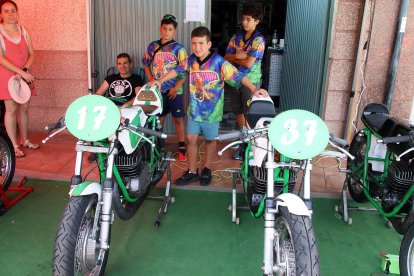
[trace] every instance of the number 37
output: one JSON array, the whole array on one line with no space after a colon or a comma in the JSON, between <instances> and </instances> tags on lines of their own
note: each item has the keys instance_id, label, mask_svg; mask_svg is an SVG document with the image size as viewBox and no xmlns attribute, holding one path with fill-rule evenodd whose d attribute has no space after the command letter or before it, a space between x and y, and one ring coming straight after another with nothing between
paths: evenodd
<instances>
[{"instance_id":1,"label":"number 37","mask_svg":"<svg viewBox=\"0 0 414 276\"><path fill-rule=\"evenodd\" d=\"M283 125L284 129L287 129L287 133L284 133L281 137L281 144L287 146L295 143L298 139L300 134L298 130L298 121L294 119L287 119L284 123ZM314 140L314 138L317 133L316 128L317 130L317 121L315 120L305 120L302 125L307 131L304 133L306 141L305 142L305 146L311 146Z\"/></svg>"}]
</instances>

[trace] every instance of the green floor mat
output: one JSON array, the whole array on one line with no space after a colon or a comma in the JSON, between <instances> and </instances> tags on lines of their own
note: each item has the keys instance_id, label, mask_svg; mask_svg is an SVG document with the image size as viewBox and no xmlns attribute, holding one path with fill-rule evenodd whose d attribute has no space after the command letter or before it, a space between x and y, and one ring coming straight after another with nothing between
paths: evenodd
<instances>
[{"instance_id":1,"label":"green floor mat","mask_svg":"<svg viewBox=\"0 0 414 276\"><path fill-rule=\"evenodd\" d=\"M171 190L177 201L170 206L167 214L162 218L161 227L157 229L152 226L160 206L160 202L146 200L132 220L122 221L116 216L112 232L111 248L105 275L261 275L263 239L263 218L255 219L247 212L240 212L241 224L237 226L231 222L231 214L227 209L231 199L231 193L178 190ZM68 183L33 180L28 180L27 184L33 187L35 191L11 208L0 220L0 245L1 251L0 266L2 275L51 275L51 261L55 235L62 211L67 201ZM384 220L376 213L352 212L353 225L346 225L333 211L333 207L338 201L329 199L313 199L314 209L313 223L316 232L320 254L321 275L369 275L380 270L380 250L397 255L402 237L384 226Z\"/></svg>"}]
</instances>

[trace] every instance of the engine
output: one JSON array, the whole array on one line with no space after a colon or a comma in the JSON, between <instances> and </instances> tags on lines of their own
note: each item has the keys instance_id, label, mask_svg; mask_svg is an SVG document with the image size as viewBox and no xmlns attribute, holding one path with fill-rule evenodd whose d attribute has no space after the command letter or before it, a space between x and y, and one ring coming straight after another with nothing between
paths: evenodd
<instances>
[{"instance_id":1,"label":"engine","mask_svg":"<svg viewBox=\"0 0 414 276\"><path fill-rule=\"evenodd\" d=\"M253 166L249 166L249 177L247 189L247 193L248 197L249 205L254 212L256 212L266 192L267 188L267 169L263 167ZM297 175L296 171L290 170L289 175L288 188L289 192L293 191L297 179ZM279 194L283 188L283 183L279 181L275 181L274 184L275 194Z\"/></svg>"},{"instance_id":2,"label":"engine","mask_svg":"<svg viewBox=\"0 0 414 276\"><path fill-rule=\"evenodd\" d=\"M134 197L141 196L145 193L150 182L149 175L149 165L146 159L145 147L138 147L134 152L130 154L126 154L125 151L121 151L115 158L115 164L125 184L129 194Z\"/></svg>"},{"instance_id":3,"label":"engine","mask_svg":"<svg viewBox=\"0 0 414 276\"><path fill-rule=\"evenodd\" d=\"M388 169L388 175L384 182L384 188L382 202L382 206L385 212L389 212L399 203L402 201L404 195L410 188L414 183L414 166L412 166L408 160L402 160L398 162L393 162ZM400 212L408 212L409 208L413 204L412 199L407 201L406 205L402 208Z\"/></svg>"}]
</instances>

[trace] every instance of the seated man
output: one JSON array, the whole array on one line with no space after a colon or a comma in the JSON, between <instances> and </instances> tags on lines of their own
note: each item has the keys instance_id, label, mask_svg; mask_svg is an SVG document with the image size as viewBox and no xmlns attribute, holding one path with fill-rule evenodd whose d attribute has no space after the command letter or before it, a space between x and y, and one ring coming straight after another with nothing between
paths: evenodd
<instances>
[{"instance_id":1,"label":"seated man","mask_svg":"<svg viewBox=\"0 0 414 276\"><path fill-rule=\"evenodd\" d=\"M122 53L117 56L116 62L116 66L119 72L118 74L114 74L106 77L101 85L96 92L97 96L98 95L104 96L106 91L108 91L107 97L113 101L118 107L124 107L131 106L134 101L136 95L139 91L144 83L143 79L138 75L132 74L132 70L133 66L130 56L126 53ZM88 158L88 162L94 162L97 158L97 154L91 153Z\"/></svg>"},{"instance_id":2,"label":"seated man","mask_svg":"<svg viewBox=\"0 0 414 276\"><path fill-rule=\"evenodd\" d=\"M130 56L126 53L122 53L117 56L116 62L116 66L119 72L118 74L114 74L106 77L101 85L96 92L97 95L105 95L105 92L108 91L108 98L112 100L117 106L122 107L131 106L134 100L135 96L139 91L141 87L144 83L142 79L139 75L132 74L132 70L133 66Z\"/></svg>"}]
</instances>

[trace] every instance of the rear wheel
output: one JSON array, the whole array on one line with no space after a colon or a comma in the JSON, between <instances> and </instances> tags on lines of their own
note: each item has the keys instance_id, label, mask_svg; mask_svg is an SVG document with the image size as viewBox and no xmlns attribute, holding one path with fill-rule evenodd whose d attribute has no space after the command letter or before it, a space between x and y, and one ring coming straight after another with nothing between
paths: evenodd
<instances>
[{"instance_id":1,"label":"rear wheel","mask_svg":"<svg viewBox=\"0 0 414 276\"><path fill-rule=\"evenodd\" d=\"M65 209L56 235L54 252L53 257L53 275L103 275L108 258L109 250L104 250L99 248L100 227L99 222L99 214L95 214L98 206L97 196L93 194L88 196L71 197L69 202Z\"/></svg>"},{"instance_id":2,"label":"rear wheel","mask_svg":"<svg viewBox=\"0 0 414 276\"><path fill-rule=\"evenodd\" d=\"M348 158L347 163L347 167L351 172L347 176L345 181L348 187L349 192L351 196L354 201L362 203L363 202L367 202L367 199L364 193L363 181L359 176L358 172L362 173L364 169L364 160L366 145L366 140L365 136L361 135L358 132L354 137L351 143L349 151L355 158L354 160Z\"/></svg>"},{"instance_id":3,"label":"rear wheel","mask_svg":"<svg viewBox=\"0 0 414 276\"><path fill-rule=\"evenodd\" d=\"M12 144L6 132L2 129L0 129L0 184L5 192L7 191L13 179L15 168L16 161L15 158L14 149Z\"/></svg>"},{"instance_id":4,"label":"rear wheel","mask_svg":"<svg viewBox=\"0 0 414 276\"><path fill-rule=\"evenodd\" d=\"M288 209L285 207L280 207L280 212L275 221L275 228L276 234L273 247L274 270L277 275L284 275L288 276L301 275L320 275L319 259L319 255L316 243L316 239L311 222L310 218L306 216L300 216L289 213ZM279 255L281 259L277 259Z\"/></svg>"},{"instance_id":5,"label":"rear wheel","mask_svg":"<svg viewBox=\"0 0 414 276\"><path fill-rule=\"evenodd\" d=\"M401 275L414 276L414 225L413 223L404 237L400 248L399 260L400 272Z\"/></svg>"}]
</instances>

